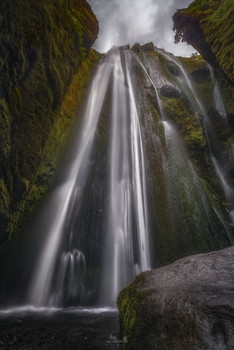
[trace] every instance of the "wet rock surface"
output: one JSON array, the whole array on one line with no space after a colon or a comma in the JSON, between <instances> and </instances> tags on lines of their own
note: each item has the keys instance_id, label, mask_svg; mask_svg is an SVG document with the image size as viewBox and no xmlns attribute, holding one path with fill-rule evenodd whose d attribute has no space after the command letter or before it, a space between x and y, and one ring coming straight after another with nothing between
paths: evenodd
<instances>
[{"instance_id":1,"label":"wet rock surface","mask_svg":"<svg viewBox=\"0 0 234 350\"><path fill-rule=\"evenodd\" d=\"M168 64L167 67L170 73L173 75L177 77L181 76L181 71L179 67L174 64L170 63L172 64Z\"/></svg>"},{"instance_id":2,"label":"wet rock surface","mask_svg":"<svg viewBox=\"0 0 234 350\"><path fill-rule=\"evenodd\" d=\"M160 90L160 95L165 97L172 98L176 98L180 97L181 93L181 91L177 90L177 89L170 85L167 85L163 86Z\"/></svg>"},{"instance_id":3,"label":"wet rock surface","mask_svg":"<svg viewBox=\"0 0 234 350\"><path fill-rule=\"evenodd\" d=\"M190 73L190 77L196 82L199 83L203 81L205 81L203 80L210 77L210 72L208 68L201 68L203 69L199 69L194 71Z\"/></svg>"},{"instance_id":4,"label":"wet rock surface","mask_svg":"<svg viewBox=\"0 0 234 350\"><path fill-rule=\"evenodd\" d=\"M78 349L81 350L101 350L111 345L114 350L120 342L118 334L118 312L93 313L71 312L56 312L54 313L36 313L14 314L2 315L0 312L0 326L1 330L0 345L0 350L7 350L11 349L18 350L61 350L59 349L68 350Z\"/></svg>"},{"instance_id":5,"label":"wet rock surface","mask_svg":"<svg viewBox=\"0 0 234 350\"><path fill-rule=\"evenodd\" d=\"M175 37L175 42L185 41L194 47L202 56L205 60L219 70L221 69L229 80L229 83L234 81L234 69L233 56L231 56L233 39L233 22L232 20L234 11L233 2L232 0L220 1L210 1L196 0L186 9L180 9L173 15L174 27L176 32Z\"/></svg>"},{"instance_id":6,"label":"wet rock surface","mask_svg":"<svg viewBox=\"0 0 234 350\"><path fill-rule=\"evenodd\" d=\"M118 306L120 310L121 334L127 336L129 340L129 349L150 349L165 350L188 349L192 350L205 349L209 350L218 349L223 350L234 349L234 248L232 247L220 251L192 256L181 259L170 265L142 274L128 287L120 293ZM132 301L132 308L128 306Z\"/></svg>"}]
</instances>

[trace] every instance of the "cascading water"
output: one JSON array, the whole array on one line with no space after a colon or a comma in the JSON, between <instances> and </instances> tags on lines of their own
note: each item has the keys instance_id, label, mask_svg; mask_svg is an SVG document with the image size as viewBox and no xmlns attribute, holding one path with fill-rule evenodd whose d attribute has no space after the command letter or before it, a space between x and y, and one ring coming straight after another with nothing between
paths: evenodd
<instances>
[{"instance_id":1,"label":"cascading water","mask_svg":"<svg viewBox=\"0 0 234 350\"><path fill-rule=\"evenodd\" d=\"M224 158L220 153L220 148L218 140L216 135L214 131L208 114L205 107L202 102L198 95L196 90L191 80L183 66L177 58L163 50L155 49L159 52L170 62L172 62L179 68L180 72L178 76L178 80L183 91L188 97L192 96L197 106L195 106L195 110L198 110L203 119L204 126L210 151L211 157L212 162L217 175L219 177L221 185L228 201L229 201L231 207L229 216L232 226L234 223L234 192L230 180L226 174L227 173L226 169L228 168ZM209 67L214 84L214 91L213 95L215 108L222 118L223 122L223 128L225 129L228 127L227 116L226 112L218 85L217 81L215 79L213 71L211 67ZM184 79L180 80L182 76ZM186 85L187 89L185 87Z\"/></svg>"},{"instance_id":2,"label":"cascading water","mask_svg":"<svg viewBox=\"0 0 234 350\"><path fill-rule=\"evenodd\" d=\"M143 145L142 140L140 122L138 113L126 55L122 51L122 61L120 53L116 54L113 80L112 125L111 130L109 190L108 193L107 228L106 241L104 253L103 294L103 302L114 303L117 297L118 292L138 273L150 269L150 254L148 244L149 237L145 174Z\"/></svg>"},{"instance_id":3,"label":"cascading water","mask_svg":"<svg viewBox=\"0 0 234 350\"><path fill-rule=\"evenodd\" d=\"M216 109L218 113L222 118L224 123L224 126L228 127L227 113L224 105L219 87L218 82L215 77L215 75L213 70L211 66L209 64L209 68L211 75L212 79L214 82L214 91L213 95L214 103Z\"/></svg>"},{"instance_id":4,"label":"cascading water","mask_svg":"<svg viewBox=\"0 0 234 350\"><path fill-rule=\"evenodd\" d=\"M162 187L161 193L165 185L166 196L163 203L168 207L167 215L167 223L161 221L161 214L157 219L157 227L159 227L159 232L165 228L171 231L172 237L177 235L177 242L173 243L180 245L180 250L186 243L185 237L181 238L177 230L180 225L183 232L187 232L191 231L191 226L197 227L196 229L198 237L205 229L204 223L208 224L207 230L213 237L214 242L218 243L219 239L216 235L218 228L214 223L218 220L228 236L228 240L232 241L232 237L229 233L225 219L216 206L210 200L207 196L206 191L195 170L181 141L181 137L175 127L173 122L168 120L168 117L161 99L161 88L164 86L171 86L173 90L178 88L176 96L181 96L181 89L189 101L191 107L194 112L195 122L197 128L201 128L199 117L207 115L201 101L184 69L176 58L169 54L163 51L163 56L171 62L175 62L177 69L176 76L178 85L171 83L165 75L162 70L157 56L148 55L142 52L141 56L145 66L143 69L145 75L152 85L156 93L157 104L163 123L167 150L163 144L163 137L159 138L159 146L156 147L164 153L160 156L164 166L159 171L165 182L153 180ZM163 212L162 208L158 208L158 213ZM159 190L158 196L162 195ZM156 50L161 53L163 50ZM209 143L208 133L206 133ZM166 245L171 245L168 241ZM205 125L209 124L209 120ZM188 213L183 216L186 211ZM149 128L153 127L148 125Z\"/></svg>"},{"instance_id":5,"label":"cascading water","mask_svg":"<svg viewBox=\"0 0 234 350\"><path fill-rule=\"evenodd\" d=\"M226 219L227 215L210 190L199 159L190 159L184 141L173 117L168 118L167 103L171 103L179 110L185 108L198 131L199 139L205 150L207 138L213 158L213 163L227 197L232 204L232 196L230 183L223 175L223 163L218 161L213 146L215 142L208 115L188 75L179 62L170 55L162 53L168 62L173 62L179 72L171 81L164 72L157 52L136 54L126 47L112 49L103 57L93 78L85 105L82 123L78 125L64 161L61 165L60 174L43 209L35 235L41 237L42 246L38 245L38 254L29 285L26 303L36 306L54 307L85 306L114 307L119 291L134 279L136 275L157 265L174 260L182 256L227 246L232 240ZM175 95L164 98L161 92L166 85L166 91L176 91ZM215 178L212 168L208 161L209 173ZM201 132L203 117L206 133Z\"/></svg>"},{"instance_id":6,"label":"cascading water","mask_svg":"<svg viewBox=\"0 0 234 350\"><path fill-rule=\"evenodd\" d=\"M75 257L82 256L83 252L79 252L78 247L74 247L73 235L73 231L67 232L71 223L74 208L81 200L87 175L87 169L94 140L100 114L107 88L108 83L112 72L112 55L109 60L108 64L101 63L93 80L84 114L84 119L82 127L77 139L72 147L71 152L74 156L67 167L66 172L59 186L55 188L47 205L50 212L50 218L48 222L44 222L45 218L42 215L43 229L47 236L44 247L35 270L29 293L29 299L32 304L37 305L45 305L56 303L57 290L52 292L54 286L52 286L54 275L58 273L56 269L56 261L60 252L60 246L65 235L69 235L71 244L68 251L62 252L61 259L61 280L58 285L62 285L66 274L72 273L69 278L72 285L74 277L73 273L75 269L79 269L80 261L85 265L85 256L81 260ZM55 294L55 300L51 300L51 296ZM78 286L78 294L80 286ZM61 294L60 290L57 294ZM73 253L75 248L75 255Z\"/></svg>"},{"instance_id":7,"label":"cascading water","mask_svg":"<svg viewBox=\"0 0 234 350\"><path fill-rule=\"evenodd\" d=\"M216 171L219 177L223 187L225 193L227 198L230 203L231 207L230 212L230 216L233 227L234 223L234 191L230 177L228 174L229 164L230 162L227 155L223 154L221 156L221 161L213 156L213 161L215 165ZM227 114L222 98L218 83L218 81L216 80L214 72L210 65L209 68L214 85L213 95L214 105L216 109L217 113L218 113L222 120L221 124L223 128L230 132L230 129L228 121ZM233 161L234 153L234 143L233 140L229 148L229 158L232 158L231 162Z\"/></svg>"},{"instance_id":8,"label":"cascading water","mask_svg":"<svg viewBox=\"0 0 234 350\"><path fill-rule=\"evenodd\" d=\"M55 188L48 203L50 207L51 219L44 226L47 238L41 255L35 271L29 294L30 302L35 305L64 305L71 303L87 303L87 296L89 292L85 286L86 276L89 272L86 252L82 250L78 243L80 239L74 224L74 215L79 216L78 209L83 196L89 171L89 166L92 156L92 149L95 142L95 136L102 108L105 103L105 96L108 92L108 88L112 87L112 109L110 113L111 130L110 135L110 151L108 159L107 174L108 187L103 215L106 219L106 228L103 228L104 244L102 263L103 274L102 283L95 293L99 295L102 304L109 305L114 305L119 291L135 277L137 273L150 269L149 235L144 155L140 123L132 84L130 70L124 51L114 47L101 63L93 80L84 116L84 121L79 134L79 138L72 147L71 152L75 154L66 169L66 173L59 186Z\"/></svg>"},{"instance_id":9,"label":"cascading water","mask_svg":"<svg viewBox=\"0 0 234 350\"><path fill-rule=\"evenodd\" d=\"M189 100L193 107L195 115L199 122L200 122L199 113L203 116L206 114L205 108L204 108L196 91L194 88L190 78L189 77L185 69L181 63L176 57L171 54L164 51L165 50L157 49L156 47L156 51L162 54L169 62L173 62L175 64L175 68L179 70L179 74L175 74L177 75L177 79L180 87Z\"/></svg>"}]
</instances>

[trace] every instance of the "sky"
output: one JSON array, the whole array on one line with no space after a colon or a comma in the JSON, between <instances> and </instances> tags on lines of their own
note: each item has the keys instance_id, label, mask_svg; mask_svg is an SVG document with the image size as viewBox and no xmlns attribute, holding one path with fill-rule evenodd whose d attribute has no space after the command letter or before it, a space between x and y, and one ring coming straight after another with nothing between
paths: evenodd
<instances>
[{"instance_id":1,"label":"sky","mask_svg":"<svg viewBox=\"0 0 234 350\"><path fill-rule=\"evenodd\" d=\"M187 7L193 0L88 0L99 21L100 30L98 39L95 43L94 48L100 52L106 52L113 46L119 46L129 44L131 45L137 42L143 44L152 41L158 48L162 48L178 56L187 56L196 51L186 43L174 44L174 33L172 29L173 25L172 16L177 9Z\"/></svg>"}]
</instances>

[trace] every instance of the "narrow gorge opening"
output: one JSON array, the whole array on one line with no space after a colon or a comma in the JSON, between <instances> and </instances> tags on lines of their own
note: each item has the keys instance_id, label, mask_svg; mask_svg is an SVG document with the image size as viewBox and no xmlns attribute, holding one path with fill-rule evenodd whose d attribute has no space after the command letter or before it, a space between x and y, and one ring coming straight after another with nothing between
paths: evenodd
<instances>
[{"instance_id":1,"label":"narrow gorge opening","mask_svg":"<svg viewBox=\"0 0 234 350\"><path fill-rule=\"evenodd\" d=\"M77 125L59 170L57 178L35 225L33 254L30 273L22 277L25 282L23 304L35 307L57 308L70 307L99 307L116 308L117 294L140 273L200 250L216 249L233 243L232 224L232 202L231 179L224 175L228 168L228 157L221 162L219 142L205 106L197 91L191 75L176 57L151 45L137 46L132 50L128 47L114 47L102 58L92 79L83 110L82 120ZM203 69L213 87L214 101L217 101L217 83L208 67ZM218 107L223 104L220 100L214 107L219 116L219 123L228 130L227 121ZM184 138L184 118L188 118L189 130ZM229 201L228 211L221 205L221 201ZM198 147L195 153L191 152L194 146ZM213 196L215 190L219 195Z\"/></svg>"},{"instance_id":2,"label":"narrow gorge opening","mask_svg":"<svg viewBox=\"0 0 234 350\"><path fill-rule=\"evenodd\" d=\"M153 28L152 13L157 15L158 25L163 22L160 18L162 0L158 0L157 6L150 0L144 0L147 8L142 22L147 29L135 44L135 35L129 26L124 38L125 21L135 15L137 20L143 5L135 4L126 15L120 5L114 1L105 9L109 15L114 7L117 13L112 16L113 23L124 26L118 30L114 27L105 35L100 30L100 36L106 38L105 44L99 38L96 44L109 49L106 53L99 53L92 48L98 29L97 21L86 1L59 1L59 5L53 0L49 5L32 6L35 11L42 7L42 17L35 20L36 42L28 33L27 20L14 29L13 43L6 31L13 30L7 20L3 20L4 34L3 55L0 51L1 82L0 111L3 117L3 131L0 141L1 150L0 169L0 221L3 233L0 237L0 261L4 275L0 280L0 320L3 325L3 350L10 344L18 350L59 348L63 342L71 349L78 345L83 349L102 349L109 346L133 349L138 338L140 350L145 346L154 349L153 339L159 331L156 344L163 349L164 339L167 345L180 323L171 318L173 326L162 323L163 331L158 317L153 315L158 288L167 288L172 294L181 289L176 285L181 278L183 287L183 274L195 265L194 281L197 274L207 272L207 282L213 272L212 259L216 252L222 268L222 257L234 241L234 188L233 87L229 67L221 61L218 53L215 62L206 63L198 53L192 53L190 57L176 56L150 42L141 44ZM176 40L193 40L196 44L204 39L198 25L204 26L204 37L207 23L198 16L210 16L209 8L197 0L187 9L178 11L175 17ZM18 23L18 11L27 11L31 5L5 4L1 8ZM218 331L209 320L213 338L220 331L220 343L225 342L226 326L221 322ZM130 45L109 47L114 39L120 44L129 40ZM162 296L163 308L171 306L163 298L170 294L163 289ZM158 40L159 44L170 34L166 29ZM170 1L167 8L168 13L177 7ZM92 5L101 11L102 0L98 4L90 0ZM205 288L201 288L198 280L197 292L205 295ZM143 334L146 328L152 334L152 338ZM15 46L22 33L19 49ZM146 311L146 323L140 321ZM206 43L201 44L201 51L208 47ZM106 20L104 28L108 28L110 20ZM158 324L152 331L151 322ZM179 306L187 305L183 298ZM10 340L12 329L16 335ZM54 24L52 17L60 19ZM207 255L208 267L204 268ZM168 287L165 280L173 283ZM182 54L189 52L184 47Z\"/></svg>"}]
</instances>

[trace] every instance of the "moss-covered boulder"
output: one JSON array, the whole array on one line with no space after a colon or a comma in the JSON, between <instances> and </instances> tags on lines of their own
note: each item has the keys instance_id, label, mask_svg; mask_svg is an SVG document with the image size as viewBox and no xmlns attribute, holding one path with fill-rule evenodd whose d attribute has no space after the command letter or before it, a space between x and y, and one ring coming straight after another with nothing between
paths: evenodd
<instances>
[{"instance_id":1,"label":"moss-covered boulder","mask_svg":"<svg viewBox=\"0 0 234 350\"><path fill-rule=\"evenodd\" d=\"M233 279L234 257L234 247L220 251L187 257L180 260L170 265L146 272L137 277L135 281L121 292L118 299L118 306L120 313L120 323L121 337L127 340L121 349L129 349L140 350L145 349L156 350L178 350L187 349L192 350L205 349L209 350L218 349L234 349L234 343L234 284Z\"/></svg>"},{"instance_id":2,"label":"moss-covered boulder","mask_svg":"<svg viewBox=\"0 0 234 350\"><path fill-rule=\"evenodd\" d=\"M0 61L0 124L0 181L1 185L0 204L0 220L1 230L0 243L9 235L9 221L14 213L20 210L21 200L34 190L34 183L44 155L49 136L53 133L54 143L60 143L60 135L55 135L59 128L62 135L66 133L70 123L69 118L64 118L64 114L67 113L64 98L75 75L78 82L74 83L82 86L88 79L91 69L87 68L77 73L81 64L86 59L98 32L98 23L87 2L83 0L50 0L30 1L2 0L0 6L0 38L1 42ZM88 58L87 65L91 64L93 58ZM63 118L59 111L63 105ZM44 187L35 191L44 192ZM35 193L32 201L37 202Z\"/></svg>"}]
</instances>

